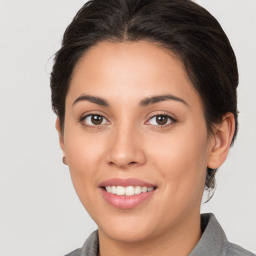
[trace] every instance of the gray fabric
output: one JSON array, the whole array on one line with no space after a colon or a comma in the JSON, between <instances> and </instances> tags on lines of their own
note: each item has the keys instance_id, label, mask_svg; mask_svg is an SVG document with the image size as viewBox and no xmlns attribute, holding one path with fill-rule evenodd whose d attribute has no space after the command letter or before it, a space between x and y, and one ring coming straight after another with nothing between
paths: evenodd
<instances>
[{"instance_id":1,"label":"gray fabric","mask_svg":"<svg viewBox=\"0 0 256 256\"><path fill-rule=\"evenodd\" d=\"M227 238L222 228L213 214L210 213L206 214L201 214L201 228L203 232L202 236L198 243L189 256L201 256L205 255L210 256L255 256L255 255L239 246L228 242Z\"/></svg>"},{"instance_id":2,"label":"gray fabric","mask_svg":"<svg viewBox=\"0 0 256 256\"><path fill-rule=\"evenodd\" d=\"M256 256L256 255L248 251L237 245L228 242L225 234L222 228L213 214L210 213L206 214L201 214L201 228L203 233L201 238L196 246L193 250L188 256L249 256ZM97 230L90 235L84 244L82 248L76 250L65 256L98 256L99 245L98 234Z\"/></svg>"},{"instance_id":3,"label":"gray fabric","mask_svg":"<svg viewBox=\"0 0 256 256\"><path fill-rule=\"evenodd\" d=\"M99 246L98 239L98 233L96 229L95 231L91 233L91 234L87 239L84 244L82 248L76 250L65 256L98 256L98 250Z\"/></svg>"}]
</instances>

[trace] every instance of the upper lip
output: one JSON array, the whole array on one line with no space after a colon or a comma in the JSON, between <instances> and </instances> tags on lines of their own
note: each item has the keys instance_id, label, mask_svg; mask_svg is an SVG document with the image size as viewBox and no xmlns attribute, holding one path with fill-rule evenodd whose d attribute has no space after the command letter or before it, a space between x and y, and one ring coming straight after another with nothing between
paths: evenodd
<instances>
[{"instance_id":1,"label":"upper lip","mask_svg":"<svg viewBox=\"0 0 256 256\"><path fill-rule=\"evenodd\" d=\"M122 179L120 178L112 178L107 180L106 180L100 183L99 185L100 187L115 186L125 186L123 187L130 186L135 186L148 187L148 188L152 187L156 187L157 186L152 184L139 179L133 178Z\"/></svg>"}]
</instances>

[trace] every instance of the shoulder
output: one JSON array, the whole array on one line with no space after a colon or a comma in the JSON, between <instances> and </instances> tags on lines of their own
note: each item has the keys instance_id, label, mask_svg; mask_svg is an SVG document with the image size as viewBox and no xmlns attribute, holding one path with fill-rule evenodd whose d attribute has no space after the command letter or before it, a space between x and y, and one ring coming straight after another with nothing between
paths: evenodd
<instances>
[{"instance_id":1,"label":"shoulder","mask_svg":"<svg viewBox=\"0 0 256 256\"><path fill-rule=\"evenodd\" d=\"M214 256L218 255L225 256L256 256L256 255L250 252L239 246L229 242L225 234L225 233L220 224L212 213L201 214L201 226L202 234L201 238L196 246L188 256Z\"/></svg>"},{"instance_id":2,"label":"shoulder","mask_svg":"<svg viewBox=\"0 0 256 256\"><path fill-rule=\"evenodd\" d=\"M91 233L89 237L87 239L82 247L64 256L96 256L98 255L99 247L98 231L96 229L95 231Z\"/></svg>"},{"instance_id":3,"label":"shoulder","mask_svg":"<svg viewBox=\"0 0 256 256\"><path fill-rule=\"evenodd\" d=\"M64 256L81 256L81 249L76 249L78 250L73 251L70 253Z\"/></svg>"},{"instance_id":4,"label":"shoulder","mask_svg":"<svg viewBox=\"0 0 256 256\"><path fill-rule=\"evenodd\" d=\"M243 248L242 247L232 243L228 242L227 247L227 256L254 256L256 255L252 253Z\"/></svg>"}]
</instances>

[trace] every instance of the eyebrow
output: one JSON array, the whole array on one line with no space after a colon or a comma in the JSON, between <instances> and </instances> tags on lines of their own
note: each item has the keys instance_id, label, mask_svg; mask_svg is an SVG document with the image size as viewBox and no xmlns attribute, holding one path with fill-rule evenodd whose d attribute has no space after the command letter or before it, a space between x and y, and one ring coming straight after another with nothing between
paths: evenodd
<instances>
[{"instance_id":1,"label":"eyebrow","mask_svg":"<svg viewBox=\"0 0 256 256\"><path fill-rule=\"evenodd\" d=\"M88 95L83 95L79 96L73 103L73 106L77 103L81 101L88 101L95 104L102 106L106 106L107 107L111 105L108 102L102 98L94 96Z\"/></svg>"},{"instance_id":2,"label":"eyebrow","mask_svg":"<svg viewBox=\"0 0 256 256\"><path fill-rule=\"evenodd\" d=\"M139 105L142 106L146 106L160 102L170 100L172 100L180 102L188 106L188 103L184 100L178 97L174 96L170 94L164 94L166 95L162 95L147 97L144 99L140 101ZM73 106L77 103L81 101L88 101L90 102L98 105L101 106L109 107L110 105L107 100L104 99L100 97L88 95L81 95L73 102Z\"/></svg>"},{"instance_id":3,"label":"eyebrow","mask_svg":"<svg viewBox=\"0 0 256 256\"><path fill-rule=\"evenodd\" d=\"M172 100L180 102L186 105L187 107L188 105L188 103L184 100L178 97L174 96L170 94L164 94L166 95L162 95L156 96L148 97L144 99L140 102L140 106L146 106L163 101L170 100Z\"/></svg>"}]
</instances>

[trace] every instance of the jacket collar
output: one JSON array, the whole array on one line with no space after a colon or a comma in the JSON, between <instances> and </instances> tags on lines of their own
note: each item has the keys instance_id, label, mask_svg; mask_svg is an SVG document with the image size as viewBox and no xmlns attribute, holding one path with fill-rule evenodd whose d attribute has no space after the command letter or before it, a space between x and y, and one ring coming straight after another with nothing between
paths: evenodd
<instances>
[{"instance_id":1,"label":"jacket collar","mask_svg":"<svg viewBox=\"0 0 256 256\"><path fill-rule=\"evenodd\" d=\"M191 253L190 252L189 256L217 256L215 255L222 256L226 256L227 252L227 247L228 243L227 238L222 228L218 222L215 216L211 213L206 213L208 214L201 214L201 229L203 233L198 243Z\"/></svg>"},{"instance_id":2,"label":"jacket collar","mask_svg":"<svg viewBox=\"0 0 256 256\"><path fill-rule=\"evenodd\" d=\"M206 214L201 214L201 226L202 234L201 238L196 246L188 256L217 256L215 255L222 256L226 256L227 252L227 246L228 242L225 234L222 228L215 217L211 212ZM88 238L84 244L82 248L81 256L97 256L99 249L99 243L98 232L96 229Z\"/></svg>"}]
</instances>

